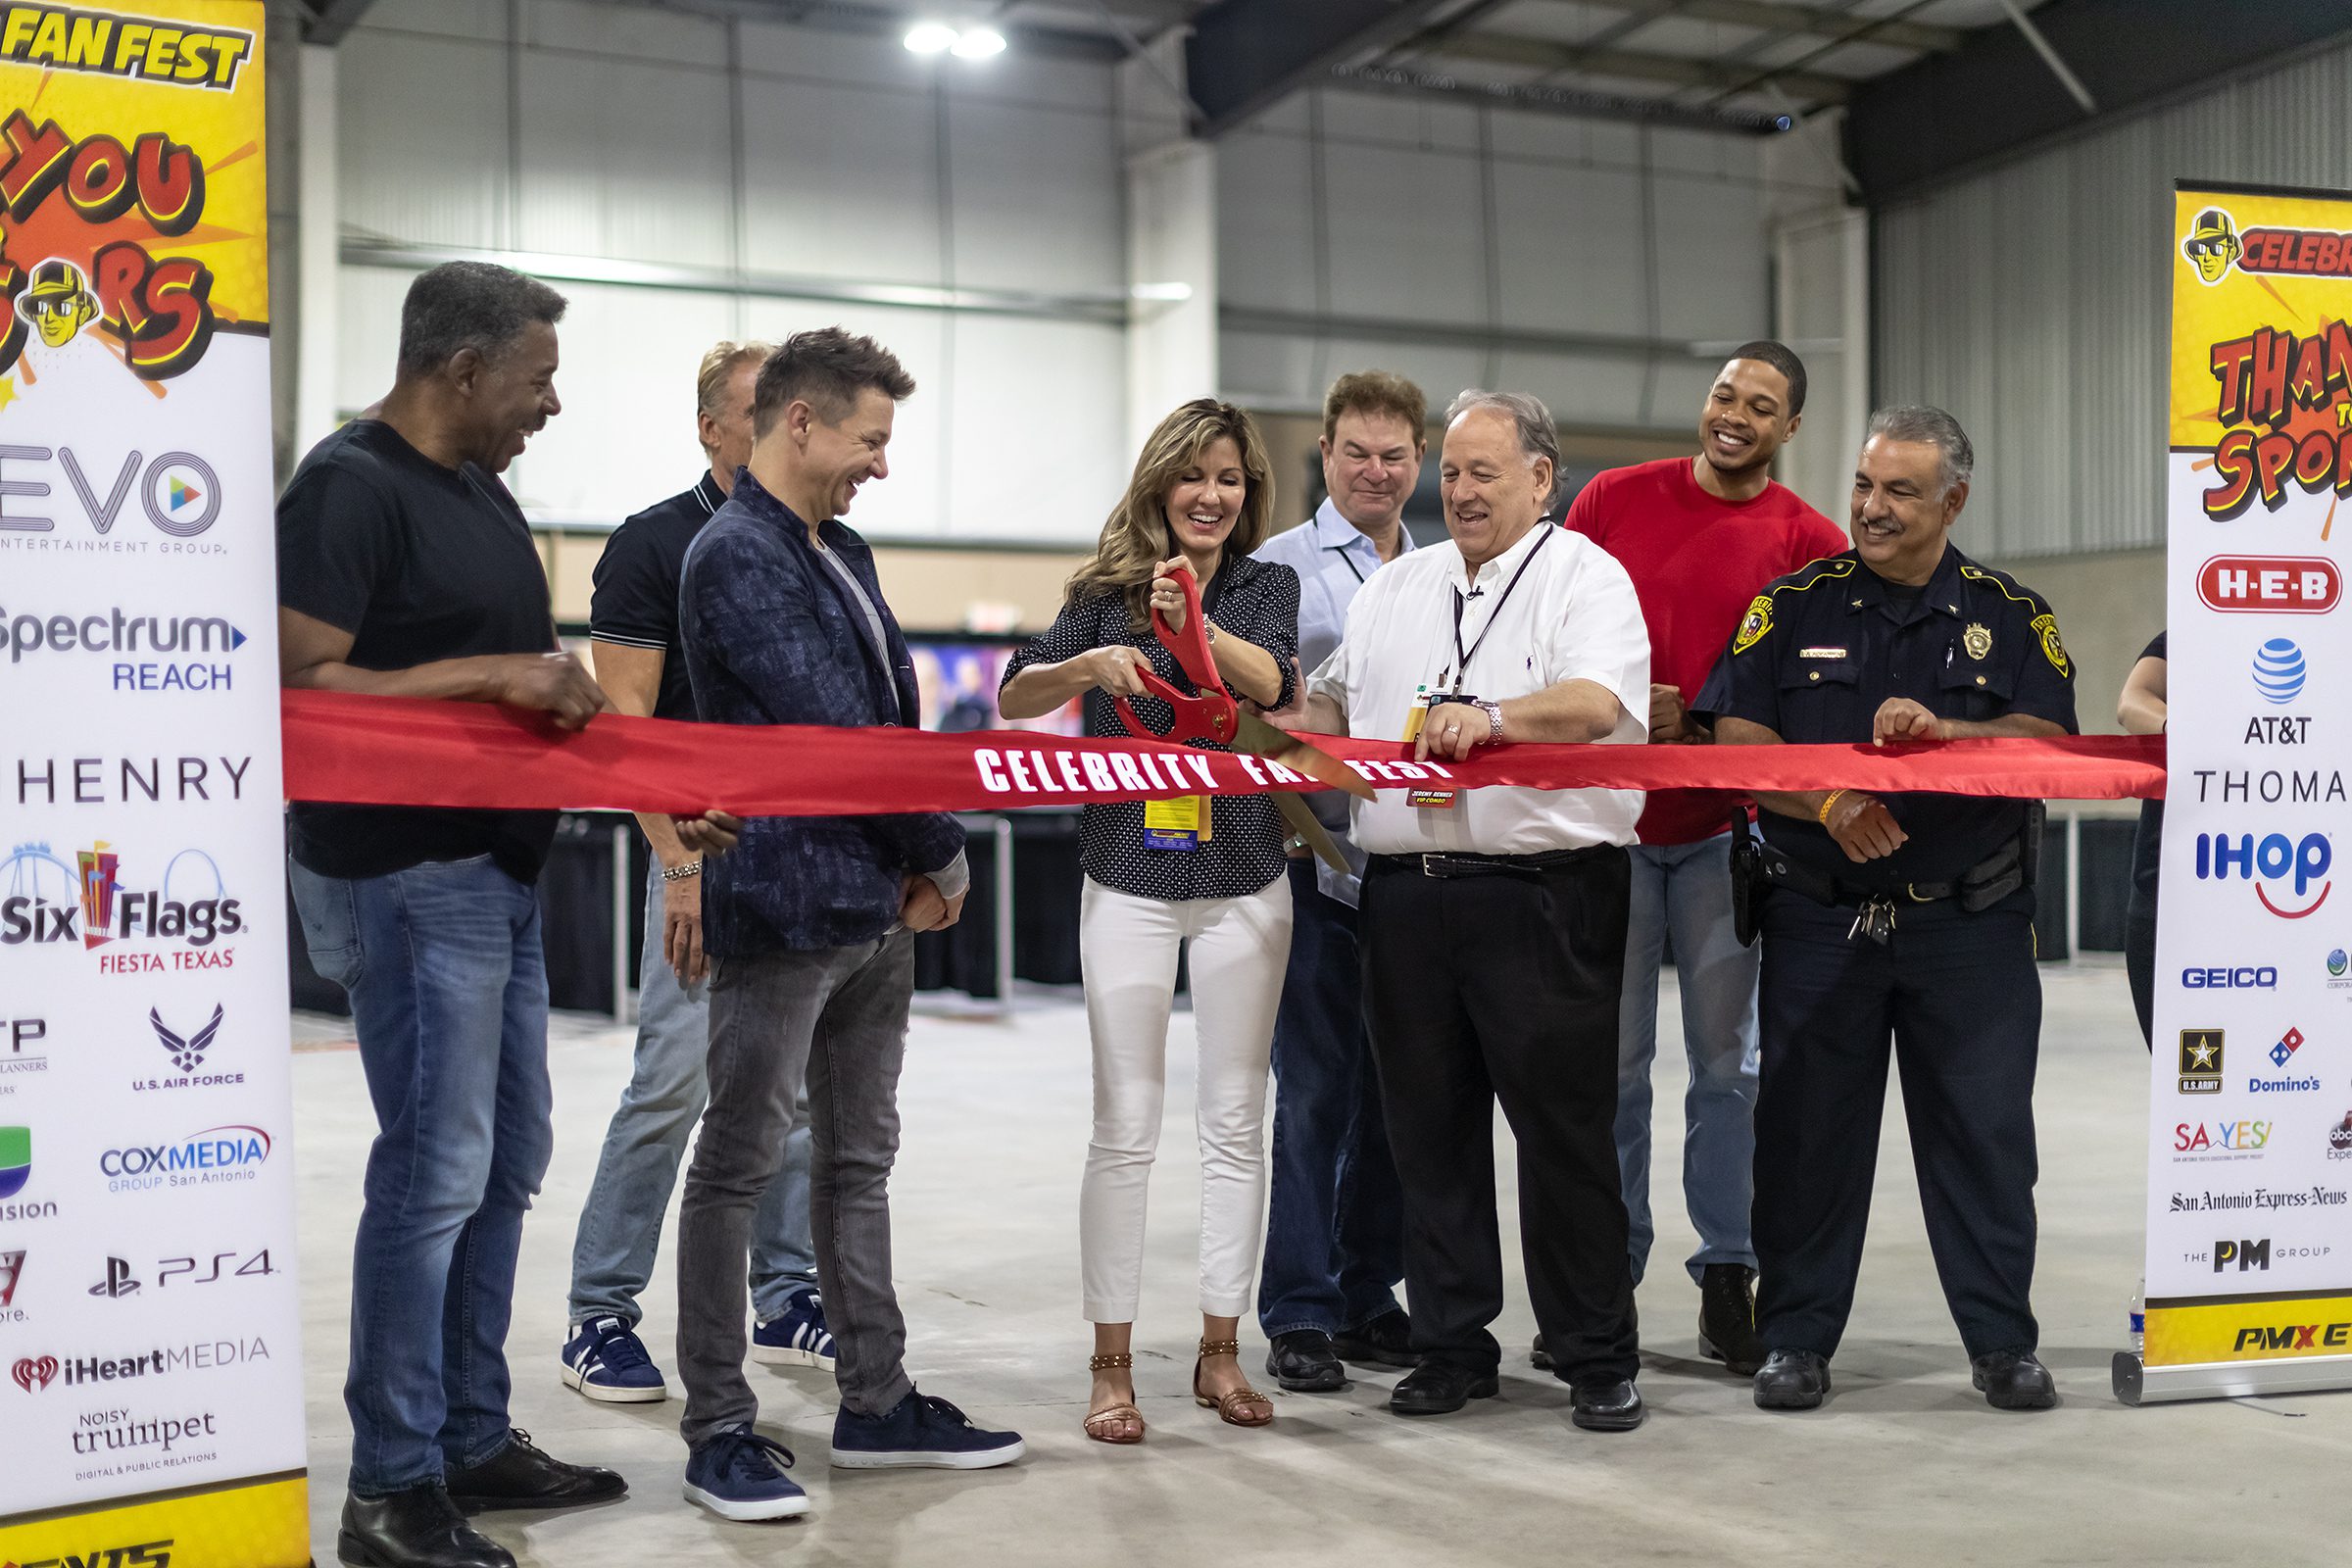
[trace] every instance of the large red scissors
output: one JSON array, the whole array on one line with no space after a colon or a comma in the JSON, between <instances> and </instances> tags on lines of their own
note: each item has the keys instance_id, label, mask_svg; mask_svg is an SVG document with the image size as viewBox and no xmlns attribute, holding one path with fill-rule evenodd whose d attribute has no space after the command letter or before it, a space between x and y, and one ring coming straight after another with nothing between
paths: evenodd
<instances>
[{"instance_id":1,"label":"large red scissors","mask_svg":"<svg viewBox=\"0 0 2352 1568\"><path fill-rule=\"evenodd\" d=\"M1168 573L1185 599L1185 626L1178 633L1155 609L1152 617L1155 637L1198 692L1190 697L1144 665L1134 671L1149 694L1169 706L1173 715L1167 731L1155 731L1142 722L1125 696L1112 698L1124 727L1136 738L1190 743L1208 741L1269 760L1366 801L1376 798L1369 783L1339 760L1244 710L1226 689L1217 670L1197 581L1189 567L1179 564ZM1337 870L1350 869L1305 803L1293 792L1269 792L1290 829Z\"/></svg>"}]
</instances>

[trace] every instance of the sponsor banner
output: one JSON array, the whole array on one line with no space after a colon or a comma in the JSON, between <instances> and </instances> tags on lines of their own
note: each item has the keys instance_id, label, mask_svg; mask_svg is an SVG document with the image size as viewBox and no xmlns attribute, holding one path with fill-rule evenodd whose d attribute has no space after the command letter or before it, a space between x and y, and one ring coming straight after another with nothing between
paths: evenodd
<instances>
[{"instance_id":1,"label":"sponsor banner","mask_svg":"<svg viewBox=\"0 0 2352 1568\"><path fill-rule=\"evenodd\" d=\"M293 1216L271 497L262 5L245 0L118 0L104 7L0 2L0 703L10 719L0 750L0 1561L126 1567L305 1562L304 1436Z\"/></svg>"},{"instance_id":2,"label":"sponsor banner","mask_svg":"<svg viewBox=\"0 0 2352 1568\"><path fill-rule=\"evenodd\" d=\"M0 1523L0 1562L26 1568L248 1568L248 1564L306 1563L309 1552L306 1485L297 1476L206 1490L152 1500L15 1523Z\"/></svg>"},{"instance_id":3,"label":"sponsor banner","mask_svg":"<svg viewBox=\"0 0 2352 1568\"><path fill-rule=\"evenodd\" d=\"M2173 288L2168 470L2170 721L2155 1043L2151 1071L2144 1361L2150 1366L2343 1355L2352 1376L2352 891L2338 892L2352 856L2352 613L2342 602L2352 457L2352 274L2316 261L2352 227L2352 197L2235 188L2180 188L2168 242Z\"/></svg>"}]
</instances>

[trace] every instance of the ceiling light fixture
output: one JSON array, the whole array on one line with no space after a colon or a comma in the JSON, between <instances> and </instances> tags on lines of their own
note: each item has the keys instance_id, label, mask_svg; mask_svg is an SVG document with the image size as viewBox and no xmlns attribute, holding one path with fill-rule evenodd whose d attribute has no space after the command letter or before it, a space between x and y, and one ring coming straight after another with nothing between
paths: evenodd
<instances>
[{"instance_id":1,"label":"ceiling light fixture","mask_svg":"<svg viewBox=\"0 0 2352 1568\"><path fill-rule=\"evenodd\" d=\"M974 60L990 58L1004 52L1007 45L1004 35L993 27L976 26L964 29L952 46L953 53L961 59Z\"/></svg>"},{"instance_id":2,"label":"ceiling light fixture","mask_svg":"<svg viewBox=\"0 0 2352 1568\"><path fill-rule=\"evenodd\" d=\"M919 55L934 55L957 48L960 42L960 35L955 27L936 22L917 23L905 35L903 41L906 49Z\"/></svg>"}]
</instances>

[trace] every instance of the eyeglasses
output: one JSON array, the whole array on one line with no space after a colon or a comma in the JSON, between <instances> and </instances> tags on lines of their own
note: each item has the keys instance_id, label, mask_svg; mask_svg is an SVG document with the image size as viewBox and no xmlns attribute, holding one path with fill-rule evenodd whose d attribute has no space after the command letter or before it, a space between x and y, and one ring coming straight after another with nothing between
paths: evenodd
<instances>
[{"instance_id":1,"label":"eyeglasses","mask_svg":"<svg viewBox=\"0 0 2352 1568\"><path fill-rule=\"evenodd\" d=\"M2185 242L2184 251L2193 258L2227 254L2235 246L2234 236L2222 234L2203 238L2193 238Z\"/></svg>"},{"instance_id":2,"label":"eyeglasses","mask_svg":"<svg viewBox=\"0 0 2352 1568\"><path fill-rule=\"evenodd\" d=\"M35 318L48 317L63 318L75 315L81 305L81 295L68 295L32 299L25 302L25 307L30 316Z\"/></svg>"}]
</instances>

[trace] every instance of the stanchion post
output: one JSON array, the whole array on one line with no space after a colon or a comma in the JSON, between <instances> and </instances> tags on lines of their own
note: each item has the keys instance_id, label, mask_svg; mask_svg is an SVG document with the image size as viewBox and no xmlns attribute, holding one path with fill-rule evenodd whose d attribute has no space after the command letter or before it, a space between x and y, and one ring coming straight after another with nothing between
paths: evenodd
<instances>
[{"instance_id":1,"label":"stanchion post","mask_svg":"<svg viewBox=\"0 0 2352 1568\"><path fill-rule=\"evenodd\" d=\"M625 1025L631 1021L628 952L632 913L632 906L629 870L629 828L625 822L612 826L610 837L612 858L612 1012L615 1023Z\"/></svg>"},{"instance_id":2,"label":"stanchion post","mask_svg":"<svg viewBox=\"0 0 2352 1568\"><path fill-rule=\"evenodd\" d=\"M996 974L1001 1006L1011 1009L1015 952L1013 880L1013 830L1009 816L996 814L992 834L996 858L994 891Z\"/></svg>"},{"instance_id":3,"label":"stanchion post","mask_svg":"<svg viewBox=\"0 0 2352 1568\"><path fill-rule=\"evenodd\" d=\"M2066 908L2064 925L2069 966L2078 963L2081 951L2082 819L2080 808L2070 802L2065 812L2065 840L2067 860L2065 882Z\"/></svg>"}]
</instances>

